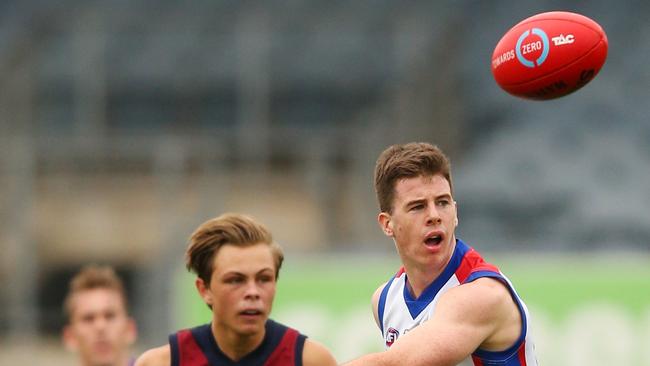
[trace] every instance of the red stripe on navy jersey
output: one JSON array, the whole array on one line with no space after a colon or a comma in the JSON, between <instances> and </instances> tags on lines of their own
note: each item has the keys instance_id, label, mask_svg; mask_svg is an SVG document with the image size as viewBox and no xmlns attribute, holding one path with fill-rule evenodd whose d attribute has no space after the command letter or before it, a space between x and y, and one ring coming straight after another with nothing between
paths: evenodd
<instances>
[{"instance_id":1,"label":"red stripe on navy jersey","mask_svg":"<svg viewBox=\"0 0 650 366\"><path fill-rule=\"evenodd\" d=\"M527 366L526 357L526 343L524 339L518 351L518 357L520 364L520 366Z\"/></svg>"},{"instance_id":2,"label":"red stripe on navy jersey","mask_svg":"<svg viewBox=\"0 0 650 366\"><path fill-rule=\"evenodd\" d=\"M466 253L457 269L456 268L455 274L459 282L462 283L465 281L470 274L472 270L472 264L468 259L468 255L469 255L471 251L467 253Z\"/></svg>"},{"instance_id":3,"label":"red stripe on navy jersey","mask_svg":"<svg viewBox=\"0 0 650 366\"><path fill-rule=\"evenodd\" d=\"M170 344L172 351L172 366L208 366L224 364L233 365L295 366L302 366L302 357L305 337L296 330L275 322L269 319L266 325L266 333L262 344L254 351L238 361L231 361L218 347L214 341L209 324L204 325L180 331L170 337Z\"/></svg>"},{"instance_id":4,"label":"red stripe on navy jersey","mask_svg":"<svg viewBox=\"0 0 650 366\"><path fill-rule=\"evenodd\" d=\"M207 358L204 355L199 346L196 342L190 330L186 329L178 332L177 340L178 338L179 358L179 364L182 366L205 366L209 365Z\"/></svg>"},{"instance_id":5,"label":"red stripe on navy jersey","mask_svg":"<svg viewBox=\"0 0 650 366\"><path fill-rule=\"evenodd\" d=\"M481 359L478 357L474 355L471 355L474 366L482 366L484 365Z\"/></svg>"},{"instance_id":6,"label":"red stripe on navy jersey","mask_svg":"<svg viewBox=\"0 0 650 366\"><path fill-rule=\"evenodd\" d=\"M499 269L495 266L485 262L478 252L477 253L472 247L464 256L460 264L455 273L460 283L464 283L465 281L472 273L480 271L489 271L499 273Z\"/></svg>"},{"instance_id":7,"label":"red stripe on navy jersey","mask_svg":"<svg viewBox=\"0 0 650 366\"><path fill-rule=\"evenodd\" d=\"M280 343L270 356L264 364L265 366L280 365L294 365L296 356L295 353L296 340L297 340L299 333L295 330L291 328L288 328L285 333Z\"/></svg>"}]
</instances>

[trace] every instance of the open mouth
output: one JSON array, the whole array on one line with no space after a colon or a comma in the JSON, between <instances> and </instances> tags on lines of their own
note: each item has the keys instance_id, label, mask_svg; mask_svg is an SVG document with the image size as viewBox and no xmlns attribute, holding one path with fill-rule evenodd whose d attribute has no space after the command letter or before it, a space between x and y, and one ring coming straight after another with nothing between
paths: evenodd
<instances>
[{"instance_id":1,"label":"open mouth","mask_svg":"<svg viewBox=\"0 0 650 366\"><path fill-rule=\"evenodd\" d=\"M106 341L97 341L99 342L95 342L93 346L94 352L98 353L97 354L109 352L112 350L112 346L110 342Z\"/></svg>"},{"instance_id":2,"label":"open mouth","mask_svg":"<svg viewBox=\"0 0 650 366\"><path fill-rule=\"evenodd\" d=\"M262 312L258 310L252 309L248 309L243 311L242 311L238 314L245 316L257 316L262 315Z\"/></svg>"},{"instance_id":3,"label":"open mouth","mask_svg":"<svg viewBox=\"0 0 650 366\"><path fill-rule=\"evenodd\" d=\"M424 243L428 246L435 246L439 245L442 241L443 240L442 235L438 234L433 234L425 239Z\"/></svg>"}]
</instances>

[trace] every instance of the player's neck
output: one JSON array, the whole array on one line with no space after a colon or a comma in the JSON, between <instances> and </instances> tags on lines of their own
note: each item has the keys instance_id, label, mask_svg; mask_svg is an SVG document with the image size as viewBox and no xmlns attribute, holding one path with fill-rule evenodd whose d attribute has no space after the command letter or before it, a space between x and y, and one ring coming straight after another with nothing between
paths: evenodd
<instances>
[{"instance_id":1,"label":"player's neck","mask_svg":"<svg viewBox=\"0 0 650 366\"><path fill-rule=\"evenodd\" d=\"M415 267L410 269L409 268L405 268L407 275L407 281L406 285L411 295L416 300L428 286L441 274L445 267L438 269L440 270L433 271L429 269L423 271L419 268Z\"/></svg>"},{"instance_id":2,"label":"player's neck","mask_svg":"<svg viewBox=\"0 0 650 366\"><path fill-rule=\"evenodd\" d=\"M448 255L435 264L430 263L425 265L415 262L408 263L404 261L404 266L407 276L407 282L406 284L411 296L417 300L424 290L440 276L447 266L453 255L455 249L455 245L450 247ZM453 238L451 242L455 244L455 238Z\"/></svg>"},{"instance_id":3,"label":"player's neck","mask_svg":"<svg viewBox=\"0 0 650 366\"><path fill-rule=\"evenodd\" d=\"M222 352L229 358L234 361L238 361L259 347L264 339L265 333L265 327L260 332L249 335L244 335L227 330L221 330L217 329L214 321L212 324L212 332L216 342Z\"/></svg>"}]
</instances>

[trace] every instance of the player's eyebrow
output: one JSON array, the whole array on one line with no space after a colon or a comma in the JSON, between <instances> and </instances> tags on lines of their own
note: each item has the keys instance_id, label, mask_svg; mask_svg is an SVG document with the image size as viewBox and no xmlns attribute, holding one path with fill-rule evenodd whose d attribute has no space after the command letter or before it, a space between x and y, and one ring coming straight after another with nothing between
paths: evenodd
<instances>
[{"instance_id":1,"label":"player's eyebrow","mask_svg":"<svg viewBox=\"0 0 650 366\"><path fill-rule=\"evenodd\" d=\"M418 198L406 202L404 206L406 207L413 206L413 205L426 203L426 199L424 198Z\"/></svg>"},{"instance_id":2,"label":"player's eyebrow","mask_svg":"<svg viewBox=\"0 0 650 366\"><path fill-rule=\"evenodd\" d=\"M274 269L271 267L265 267L256 272L258 274L259 274L266 271L272 271L273 273Z\"/></svg>"},{"instance_id":3,"label":"player's eyebrow","mask_svg":"<svg viewBox=\"0 0 650 366\"><path fill-rule=\"evenodd\" d=\"M435 197L436 201L437 200L445 198L451 200L452 200L452 198L451 194L447 193L445 193Z\"/></svg>"},{"instance_id":4,"label":"player's eyebrow","mask_svg":"<svg viewBox=\"0 0 650 366\"><path fill-rule=\"evenodd\" d=\"M223 276L228 276L230 275L241 276L245 277L249 275L248 274L237 270L234 270L223 273ZM269 271L274 273L274 269L271 267L264 267L253 274L253 275L257 275L262 273L266 271Z\"/></svg>"},{"instance_id":5,"label":"player's eyebrow","mask_svg":"<svg viewBox=\"0 0 650 366\"><path fill-rule=\"evenodd\" d=\"M425 198L417 198L410 201L407 201L405 204L406 207L416 204L426 203L427 199ZM454 200L453 199L450 193L444 193L434 197L435 200L444 199Z\"/></svg>"}]
</instances>

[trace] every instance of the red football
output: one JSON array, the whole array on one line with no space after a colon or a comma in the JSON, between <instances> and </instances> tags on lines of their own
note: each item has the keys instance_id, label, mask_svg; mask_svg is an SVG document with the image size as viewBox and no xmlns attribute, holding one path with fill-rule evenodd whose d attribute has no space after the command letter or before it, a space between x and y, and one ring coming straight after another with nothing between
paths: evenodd
<instances>
[{"instance_id":1,"label":"red football","mask_svg":"<svg viewBox=\"0 0 650 366\"><path fill-rule=\"evenodd\" d=\"M492 73L497 83L509 93L523 98L543 100L561 97L577 90L594 78L604 64L607 55L608 45L607 37L600 25L585 16L569 12L556 11L543 13L527 18L508 30L495 47L492 57Z\"/></svg>"}]
</instances>

